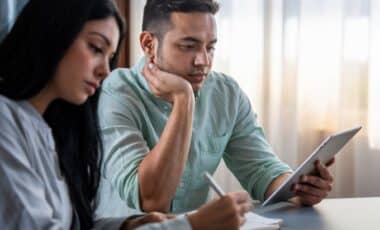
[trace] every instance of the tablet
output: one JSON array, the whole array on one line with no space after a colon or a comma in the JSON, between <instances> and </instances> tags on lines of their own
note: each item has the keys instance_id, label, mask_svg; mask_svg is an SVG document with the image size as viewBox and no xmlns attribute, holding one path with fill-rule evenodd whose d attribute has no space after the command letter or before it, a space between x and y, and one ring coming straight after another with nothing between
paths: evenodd
<instances>
[{"instance_id":1,"label":"tablet","mask_svg":"<svg viewBox=\"0 0 380 230\"><path fill-rule=\"evenodd\" d=\"M313 172L314 168L315 168L314 164L316 160L320 160L321 164L325 164L337 154L346 143L363 127L359 126L354 128L337 133L326 138L316 149L292 174L276 191L272 193L270 197L263 202L262 206L264 206L282 201L286 201L291 198L295 196L291 189L292 184L297 183L301 175L307 175Z\"/></svg>"}]
</instances>

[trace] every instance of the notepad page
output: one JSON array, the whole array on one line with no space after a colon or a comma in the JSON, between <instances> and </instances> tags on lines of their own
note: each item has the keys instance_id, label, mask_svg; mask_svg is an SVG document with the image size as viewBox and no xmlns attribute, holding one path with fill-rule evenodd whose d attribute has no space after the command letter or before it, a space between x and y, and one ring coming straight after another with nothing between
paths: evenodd
<instances>
[{"instance_id":1,"label":"notepad page","mask_svg":"<svg viewBox=\"0 0 380 230\"><path fill-rule=\"evenodd\" d=\"M250 212L245 215L246 219L246 222L242 225L240 229L243 230L266 230L279 229L282 222L282 219L277 219L267 218L259 215L252 212Z\"/></svg>"}]
</instances>

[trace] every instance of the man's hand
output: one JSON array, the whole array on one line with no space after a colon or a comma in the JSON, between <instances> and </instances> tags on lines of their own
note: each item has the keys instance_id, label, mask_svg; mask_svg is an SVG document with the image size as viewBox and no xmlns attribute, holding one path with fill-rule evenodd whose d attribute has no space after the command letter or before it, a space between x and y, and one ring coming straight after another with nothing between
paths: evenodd
<instances>
[{"instance_id":1,"label":"man's hand","mask_svg":"<svg viewBox=\"0 0 380 230\"><path fill-rule=\"evenodd\" d=\"M214 230L224 229L235 230L239 229L239 226L245 222L244 216L246 212L252 210L253 206L248 193L246 192L234 192L220 198L221 199L216 199L202 206L196 213L190 214L188 218L194 230L199 230L203 229Z\"/></svg>"},{"instance_id":2,"label":"man's hand","mask_svg":"<svg viewBox=\"0 0 380 230\"><path fill-rule=\"evenodd\" d=\"M145 224L161 222L170 219L175 218L175 216L171 215L167 215L162 213L156 212L152 212L144 215L130 217L125 220L120 228L122 230L132 230L137 228Z\"/></svg>"},{"instance_id":3,"label":"man's hand","mask_svg":"<svg viewBox=\"0 0 380 230\"><path fill-rule=\"evenodd\" d=\"M161 70L154 64L150 62L147 62L144 67L142 73L147 81L150 88L155 96L169 102L174 103L177 96L181 96L193 97L193 91L190 83L181 77Z\"/></svg>"},{"instance_id":4,"label":"man's hand","mask_svg":"<svg viewBox=\"0 0 380 230\"><path fill-rule=\"evenodd\" d=\"M320 202L327 197L329 192L332 190L333 182L333 177L329 169L329 168L335 161L334 157L325 166L320 163L320 161L316 161L315 166L315 173L305 176L306 175L301 176L299 183L295 184L292 188L296 195L297 196L289 201L303 205L314 205Z\"/></svg>"}]
</instances>

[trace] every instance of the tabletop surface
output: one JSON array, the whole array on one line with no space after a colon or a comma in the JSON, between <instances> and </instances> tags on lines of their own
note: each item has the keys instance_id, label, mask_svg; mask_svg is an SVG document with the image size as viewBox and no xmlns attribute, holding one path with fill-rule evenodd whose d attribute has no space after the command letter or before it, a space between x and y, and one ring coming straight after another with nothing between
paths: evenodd
<instances>
[{"instance_id":1,"label":"tabletop surface","mask_svg":"<svg viewBox=\"0 0 380 230\"><path fill-rule=\"evenodd\" d=\"M266 207L258 207L255 212L266 217L273 218L279 218L283 219L283 223L281 225L281 229L287 230L289 229L296 230L300 229L317 230L354 230L358 229L361 230L380 229L380 197L373 197L371 198L353 198L331 199L325 199L319 204L312 207L297 207L288 203L280 203Z\"/></svg>"}]
</instances>

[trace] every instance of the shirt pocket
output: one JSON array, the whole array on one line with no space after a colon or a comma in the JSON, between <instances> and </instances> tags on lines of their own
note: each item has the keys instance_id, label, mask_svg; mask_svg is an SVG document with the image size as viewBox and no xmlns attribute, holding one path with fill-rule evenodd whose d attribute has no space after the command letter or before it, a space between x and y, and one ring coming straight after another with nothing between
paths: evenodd
<instances>
[{"instance_id":1,"label":"shirt pocket","mask_svg":"<svg viewBox=\"0 0 380 230\"><path fill-rule=\"evenodd\" d=\"M214 154L215 155L223 154L229 139L229 135L226 133L222 135L210 135L200 136L199 143L199 148L201 152L210 153Z\"/></svg>"},{"instance_id":2,"label":"shirt pocket","mask_svg":"<svg viewBox=\"0 0 380 230\"><path fill-rule=\"evenodd\" d=\"M229 135L227 133L222 135L193 135L194 147L195 147L191 152L189 157L190 167L191 167L190 172L186 172L186 169L184 174L191 175L192 180L192 189L198 190L207 191L209 186L204 179L203 173L206 171L212 174L215 172L221 160L227 144L229 139Z\"/></svg>"},{"instance_id":3,"label":"shirt pocket","mask_svg":"<svg viewBox=\"0 0 380 230\"><path fill-rule=\"evenodd\" d=\"M199 145L200 152L200 156L202 171L207 171L211 173L214 173L218 166L222 157L229 139L229 135L227 134L223 134L225 135L213 136L203 136L200 140L200 147Z\"/></svg>"}]
</instances>

